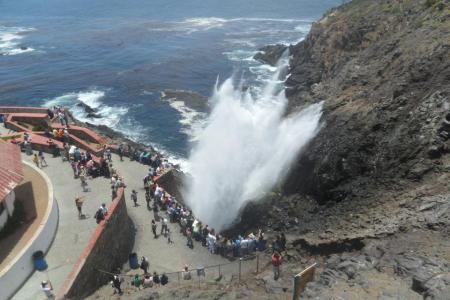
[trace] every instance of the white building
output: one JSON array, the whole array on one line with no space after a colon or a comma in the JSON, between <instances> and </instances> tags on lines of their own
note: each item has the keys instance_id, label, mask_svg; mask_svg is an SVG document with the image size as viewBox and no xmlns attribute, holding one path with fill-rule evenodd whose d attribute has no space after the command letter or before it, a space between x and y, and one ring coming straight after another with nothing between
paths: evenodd
<instances>
[{"instance_id":1,"label":"white building","mask_svg":"<svg viewBox=\"0 0 450 300\"><path fill-rule=\"evenodd\" d=\"M22 182L24 176L21 158L21 154L19 146L0 140L0 230L1 230L13 213L14 209L15 196L14 189L18 184Z\"/></svg>"}]
</instances>

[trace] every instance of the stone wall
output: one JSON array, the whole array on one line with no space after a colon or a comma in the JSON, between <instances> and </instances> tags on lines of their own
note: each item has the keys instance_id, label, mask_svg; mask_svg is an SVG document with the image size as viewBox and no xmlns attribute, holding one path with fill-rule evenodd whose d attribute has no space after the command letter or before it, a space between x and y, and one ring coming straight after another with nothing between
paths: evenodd
<instances>
[{"instance_id":1,"label":"stone wall","mask_svg":"<svg viewBox=\"0 0 450 300\"><path fill-rule=\"evenodd\" d=\"M109 209L109 213L104 221L98 225L83 253L75 264L58 295L58 299L82 299L94 292L97 289L111 280L111 276L98 270L103 270L109 272L113 272L123 265L127 261L129 253L131 253L134 243L134 239L135 233L133 224L127 213L126 202L124 196L124 188L118 190L118 196L113 202Z\"/></svg>"}]
</instances>

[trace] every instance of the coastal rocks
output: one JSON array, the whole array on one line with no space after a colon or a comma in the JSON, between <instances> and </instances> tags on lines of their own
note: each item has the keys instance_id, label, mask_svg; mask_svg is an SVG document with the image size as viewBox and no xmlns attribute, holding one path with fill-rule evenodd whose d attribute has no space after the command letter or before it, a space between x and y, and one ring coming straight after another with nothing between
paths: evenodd
<instances>
[{"instance_id":1,"label":"coastal rocks","mask_svg":"<svg viewBox=\"0 0 450 300\"><path fill-rule=\"evenodd\" d=\"M402 276L408 276L412 277L412 284L411 288L415 291L424 295L425 298L432 299L445 299L445 297L449 295L450 287L450 268L432 259L420 256L414 256L404 255L395 259L396 263L396 273Z\"/></svg>"},{"instance_id":2,"label":"coastal rocks","mask_svg":"<svg viewBox=\"0 0 450 300\"><path fill-rule=\"evenodd\" d=\"M80 102L76 104L76 106L81 107L84 111L85 112L87 117L90 118L101 118L102 116L98 114L96 110L83 102Z\"/></svg>"},{"instance_id":3,"label":"coastal rocks","mask_svg":"<svg viewBox=\"0 0 450 300\"><path fill-rule=\"evenodd\" d=\"M286 46L281 44L277 44L275 45L270 45L263 47L259 49L259 52L254 55L254 59L266 64L268 64L272 66L275 66L283 54L289 47Z\"/></svg>"},{"instance_id":4,"label":"coastal rocks","mask_svg":"<svg viewBox=\"0 0 450 300\"><path fill-rule=\"evenodd\" d=\"M364 13L355 10L356 6L345 6L335 10L313 25L307 38L291 48L290 76L286 83L291 112L309 103L324 101L323 127L293 168L284 185L284 192L307 194L315 198L319 203L347 201L358 201L369 192L395 185L398 190L407 179L420 183L426 178L434 176L437 167L433 161L444 159L450 148L447 144L450 131L447 121L450 91L447 84L449 76L448 59L444 64L442 58L450 55L449 48L432 41L432 36L442 38L449 42L437 28L430 27L424 28L419 37L411 33L407 22L410 17L427 15L420 3L410 3L406 9L408 16L395 21L390 18L392 8L364 0ZM396 30L385 30L390 23ZM436 27L443 29L444 24L437 22ZM346 20L349 15L352 20L349 24ZM413 54L407 49L415 49ZM380 14L384 21L380 22Z\"/></svg>"}]
</instances>

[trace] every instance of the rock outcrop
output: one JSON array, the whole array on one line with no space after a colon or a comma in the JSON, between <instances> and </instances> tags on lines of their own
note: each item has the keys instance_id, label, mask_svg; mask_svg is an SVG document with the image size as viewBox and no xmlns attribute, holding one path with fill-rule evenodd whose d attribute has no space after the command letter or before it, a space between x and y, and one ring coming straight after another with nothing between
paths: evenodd
<instances>
[{"instance_id":1,"label":"rock outcrop","mask_svg":"<svg viewBox=\"0 0 450 300\"><path fill-rule=\"evenodd\" d=\"M445 253L448 246L442 245L439 240L449 240L448 187L450 162L450 2L445 0L415 1L384 1L356 0L328 12L320 21L314 23L305 40L291 47L290 75L286 81L289 113L312 103L324 101L323 128L291 169L279 193L267 196L262 202L250 205L243 210L241 221L236 227L251 230L261 227L270 232L287 231L292 237L292 245L287 254L295 261L302 257L318 257L326 262L330 254L339 256L319 271L318 280L306 291L307 298L330 299L337 295L347 299L368 297L445 299L448 292L449 257ZM258 54L258 59L271 64L281 56L281 47L270 46ZM379 257L366 256L372 240L376 242L384 254ZM385 294L376 293L377 286L385 289ZM352 259L344 256L352 252ZM396 270L392 274L386 268Z\"/></svg>"},{"instance_id":2,"label":"rock outcrop","mask_svg":"<svg viewBox=\"0 0 450 300\"><path fill-rule=\"evenodd\" d=\"M292 48L291 75L287 81L287 93L293 110L305 104L321 101L325 103L323 122L324 127L294 168L285 186L286 191L293 193L299 192L311 195L319 202L340 201L367 196L368 190L375 191L385 190L386 186L401 188L412 182L422 182L427 174L433 175L442 171L441 165L448 151L448 132L450 96L450 33L449 10L426 6L420 1L354 1L349 4L332 11L312 26L311 32L305 40Z\"/></svg>"}]
</instances>

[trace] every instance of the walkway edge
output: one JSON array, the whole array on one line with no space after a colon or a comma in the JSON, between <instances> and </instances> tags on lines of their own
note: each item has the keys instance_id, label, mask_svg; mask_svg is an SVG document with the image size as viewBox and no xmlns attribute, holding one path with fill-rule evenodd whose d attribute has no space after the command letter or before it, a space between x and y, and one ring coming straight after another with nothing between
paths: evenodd
<instances>
[{"instance_id":1,"label":"walkway edge","mask_svg":"<svg viewBox=\"0 0 450 300\"><path fill-rule=\"evenodd\" d=\"M59 216L58 206L54 196L53 186L47 175L41 170L26 161L22 161L26 166L31 168L39 174L46 182L48 189L48 205L43 219L41 223L31 239L27 243L25 247L15 257L0 273L0 300L5 300L11 298L21 287L32 274L35 270L32 258L32 254L36 251L40 250L46 253L50 248L55 238L58 226Z\"/></svg>"}]
</instances>

